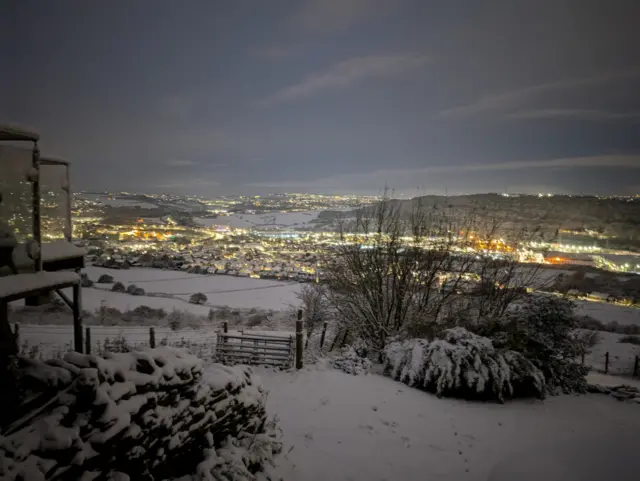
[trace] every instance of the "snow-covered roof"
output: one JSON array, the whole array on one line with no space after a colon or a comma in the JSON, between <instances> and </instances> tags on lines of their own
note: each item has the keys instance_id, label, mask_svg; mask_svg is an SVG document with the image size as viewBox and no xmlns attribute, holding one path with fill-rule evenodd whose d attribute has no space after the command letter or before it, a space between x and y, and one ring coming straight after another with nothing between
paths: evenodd
<instances>
[{"instance_id":1,"label":"snow-covered roof","mask_svg":"<svg viewBox=\"0 0 640 481\"><path fill-rule=\"evenodd\" d=\"M80 276L74 272L58 271L60 272L49 272L27 273L0 277L0 297L8 297L22 293L44 289L62 284L67 284L80 283Z\"/></svg>"},{"instance_id":2,"label":"snow-covered roof","mask_svg":"<svg viewBox=\"0 0 640 481\"><path fill-rule=\"evenodd\" d=\"M77 247L71 243L65 240L60 240L56 241L43 243L41 253L43 262L48 262L74 258L78 257L82 257L88 253L86 249ZM13 259L16 266L20 267L32 265L33 261L28 255L26 248L26 244L20 244L13 250Z\"/></svg>"},{"instance_id":3,"label":"snow-covered roof","mask_svg":"<svg viewBox=\"0 0 640 481\"><path fill-rule=\"evenodd\" d=\"M30 141L35 142L39 140L40 135L33 130L24 127L20 127L15 125L0 125L0 141Z\"/></svg>"},{"instance_id":4,"label":"snow-covered roof","mask_svg":"<svg viewBox=\"0 0 640 481\"><path fill-rule=\"evenodd\" d=\"M70 161L58 157L48 156L41 156L40 159L41 164L48 165L70 165Z\"/></svg>"}]
</instances>

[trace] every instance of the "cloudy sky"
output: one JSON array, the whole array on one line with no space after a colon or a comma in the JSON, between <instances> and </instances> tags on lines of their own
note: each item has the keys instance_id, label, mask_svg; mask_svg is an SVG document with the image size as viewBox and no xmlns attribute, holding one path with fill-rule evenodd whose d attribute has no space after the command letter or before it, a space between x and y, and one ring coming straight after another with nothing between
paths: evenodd
<instances>
[{"instance_id":1,"label":"cloudy sky","mask_svg":"<svg viewBox=\"0 0 640 481\"><path fill-rule=\"evenodd\" d=\"M376 193L385 183L399 192L452 193L499 191L623 193L640 192L640 6L639 0L268 0L136 0L113 0L108 2L7 0L0 18L0 119L30 126L41 132L43 152L72 159L74 188L180 192L204 195L293 191Z\"/></svg>"}]
</instances>

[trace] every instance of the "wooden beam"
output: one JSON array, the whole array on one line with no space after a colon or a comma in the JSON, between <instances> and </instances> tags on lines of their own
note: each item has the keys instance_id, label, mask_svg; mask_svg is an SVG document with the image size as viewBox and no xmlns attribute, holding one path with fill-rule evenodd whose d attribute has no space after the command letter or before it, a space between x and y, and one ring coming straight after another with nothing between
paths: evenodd
<instances>
[{"instance_id":1,"label":"wooden beam","mask_svg":"<svg viewBox=\"0 0 640 481\"><path fill-rule=\"evenodd\" d=\"M83 351L83 331L81 315L81 289L79 284L75 284L73 287L73 305L74 337L74 347L77 352L82 353Z\"/></svg>"},{"instance_id":2,"label":"wooden beam","mask_svg":"<svg viewBox=\"0 0 640 481\"><path fill-rule=\"evenodd\" d=\"M67 305L69 307L73 310L73 304L71 300L60 290L62 289L55 289L55 291L62 299Z\"/></svg>"}]
</instances>

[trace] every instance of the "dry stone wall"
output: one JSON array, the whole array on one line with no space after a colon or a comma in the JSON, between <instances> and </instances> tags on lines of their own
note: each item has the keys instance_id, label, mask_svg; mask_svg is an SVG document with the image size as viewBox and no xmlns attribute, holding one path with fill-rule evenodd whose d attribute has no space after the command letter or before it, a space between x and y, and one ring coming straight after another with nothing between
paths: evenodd
<instances>
[{"instance_id":1,"label":"dry stone wall","mask_svg":"<svg viewBox=\"0 0 640 481\"><path fill-rule=\"evenodd\" d=\"M27 411L0 435L0 480L103 480L112 479L159 480L199 473L198 479L216 479L216 469L241 473L237 479L251 479L281 448L274 425L268 422L265 407L265 392L250 368L215 365L204 368L203 362L185 351L168 347L114 354L103 357L69 353L63 359L43 362L20 359L21 385ZM234 456L228 456L236 465L231 467L219 453L232 450ZM254 444L260 448L259 456L249 452Z\"/></svg>"}]
</instances>

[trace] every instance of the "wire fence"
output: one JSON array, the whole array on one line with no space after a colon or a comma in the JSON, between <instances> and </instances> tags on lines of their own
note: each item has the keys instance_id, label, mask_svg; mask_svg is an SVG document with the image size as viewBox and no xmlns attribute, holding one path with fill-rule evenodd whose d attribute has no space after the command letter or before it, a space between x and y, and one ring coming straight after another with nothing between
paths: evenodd
<instances>
[{"instance_id":1,"label":"wire fence","mask_svg":"<svg viewBox=\"0 0 640 481\"><path fill-rule=\"evenodd\" d=\"M587 366L593 371L612 375L625 376L640 377L640 355L635 355L632 357L625 357L615 356L608 351L603 354L593 355L582 355L579 361L583 366Z\"/></svg>"},{"instance_id":2,"label":"wire fence","mask_svg":"<svg viewBox=\"0 0 640 481\"><path fill-rule=\"evenodd\" d=\"M193 354L205 360L212 360L215 354L216 340L218 329L209 328L203 329L186 329L174 331L169 328L161 327L149 327L89 326L84 329L84 352L99 355L103 355L108 352L128 352L142 348L162 346L168 346L186 349ZM20 354L26 357L38 359L62 358L68 352L74 350L73 341L73 326L50 326L15 324L14 329L18 342Z\"/></svg>"}]
</instances>

